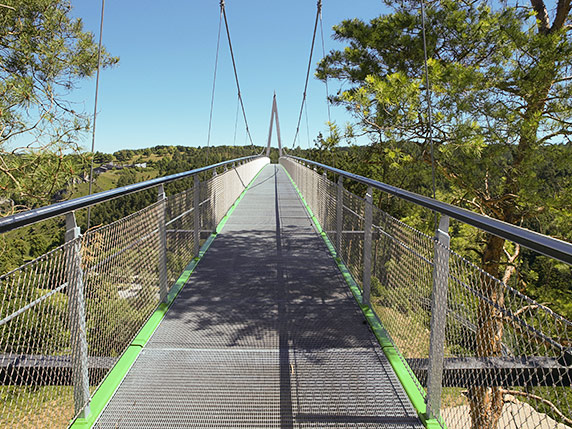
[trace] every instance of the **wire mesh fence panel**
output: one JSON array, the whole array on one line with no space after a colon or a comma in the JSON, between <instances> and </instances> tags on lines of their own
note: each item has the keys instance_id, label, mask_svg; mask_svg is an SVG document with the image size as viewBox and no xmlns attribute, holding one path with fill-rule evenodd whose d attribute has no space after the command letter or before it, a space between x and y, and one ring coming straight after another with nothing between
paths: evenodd
<instances>
[{"instance_id":1,"label":"wire mesh fence panel","mask_svg":"<svg viewBox=\"0 0 572 429\"><path fill-rule=\"evenodd\" d=\"M336 243L336 237L337 193L337 185L329 180L326 176L322 176L319 191L322 201L322 213L319 218L319 220L323 230L327 235L331 243Z\"/></svg>"},{"instance_id":2,"label":"wire mesh fence panel","mask_svg":"<svg viewBox=\"0 0 572 429\"><path fill-rule=\"evenodd\" d=\"M0 288L2 299L0 310L0 427L48 427L53 423L65 427L74 414L74 399L71 385L71 367L72 357L70 339L70 325L66 262L68 250L80 244L80 239L64 245L0 278Z\"/></svg>"},{"instance_id":3,"label":"wire mesh fence panel","mask_svg":"<svg viewBox=\"0 0 572 429\"><path fill-rule=\"evenodd\" d=\"M337 200L336 199L337 185L333 184L326 176L308 168L296 162L285 158L281 158L280 163L286 170L302 194L306 203L320 224L323 230L328 236L332 243L335 243L336 215Z\"/></svg>"},{"instance_id":4,"label":"wire mesh fence panel","mask_svg":"<svg viewBox=\"0 0 572 429\"><path fill-rule=\"evenodd\" d=\"M175 282L188 263L195 257L195 225L194 188L190 189L168 197L166 211L166 233L168 284Z\"/></svg>"},{"instance_id":5,"label":"wire mesh fence panel","mask_svg":"<svg viewBox=\"0 0 572 429\"><path fill-rule=\"evenodd\" d=\"M211 179L200 183L200 228L201 232L200 239L200 245L202 245L208 236L215 229L214 214L215 201L213 197L214 192L213 189L213 183Z\"/></svg>"},{"instance_id":6,"label":"wire mesh fence panel","mask_svg":"<svg viewBox=\"0 0 572 429\"><path fill-rule=\"evenodd\" d=\"M572 342L572 323L488 274L456 253L451 251L447 317L445 355L444 388L441 413L448 428L474 427L549 428L572 427L572 355L570 349Z\"/></svg>"},{"instance_id":7,"label":"wire mesh fence panel","mask_svg":"<svg viewBox=\"0 0 572 429\"><path fill-rule=\"evenodd\" d=\"M312 212L320 221L322 219L321 214L322 199L319 193L319 187L322 179L320 174L318 174L315 170L307 169L305 175L303 195L305 196L306 201Z\"/></svg>"},{"instance_id":8,"label":"wire mesh fence panel","mask_svg":"<svg viewBox=\"0 0 572 429\"><path fill-rule=\"evenodd\" d=\"M159 234L159 224L164 213L162 202L158 202L132 215L104 227L85 234L82 255L84 270L87 334L89 356L117 358L128 346L160 301L159 272L161 242ZM91 376L98 382L106 372L106 369L91 369Z\"/></svg>"},{"instance_id":9,"label":"wire mesh fence panel","mask_svg":"<svg viewBox=\"0 0 572 429\"><path fill-rule=\"evenodd\" d=\"M343 194L343 202L341 240L341 251L339 255L344 262L352 276L358 285L363 288L362 278L363 272L363 256L364 234L364 221L365 203L364 199L344 189Z\"/></svg>"},{"instance_id":10,"label":"wire mesh fence panel","mask_svg":"<svg viewBox=\"0 0 572 429\"><path fill-rule=\"evenodd\" d=\"M372 307L394 343L406 368L412 370L415 380L422 379L422 370L420 363L429 357L430 324L434 242L432 238L425 235L394 218L381 210L373 208L373 225L372 252L373 256L371 298ZM422 396L426 393L421 383L416 384Z\"/></svg>"},{"instance_id":11,"label":"wire mesh fence panel","mask_svg":"<svg viewBox=\"0 0 572 429\"><path fill-rule=\"evenodd\" d=\"M211 187L211 194L210 201L212 205L213 221L213 229L216 227L224 215L224 207L225 203L224 198L224 174L218 174L209 180Z\"/></svg>"},{"instance_id":12,"label":"wire mesh fence panel","mask_svg":"<svg viewBox=\"0 0 572 429\"><path fill-rule=\"evenodd\" d=\"M236 198L231 202L233 182L236 180L236 172L232 169L219 174L215 177L213 177L213 185L215 202L215 224L219 224L229 209Z\"/></svg>"},{"instance_id":13,"label":"wire mesh fence panel","mask_svg":"<svg viewBox=\"0 0 572 429\"><path fill-rule=\"evenodd\" d=\"M7 427L66 427L73 416L83 408L89 397L127 347L159 302L158 274L159 258L159 221L164 214L163 203L157 203L100 229L93 230L13 272L1 277L0 284L3 294L1 314L0 336L2 343L0 362L2 373L2 410L0 422Z\"/></svg>"}]
</instances>

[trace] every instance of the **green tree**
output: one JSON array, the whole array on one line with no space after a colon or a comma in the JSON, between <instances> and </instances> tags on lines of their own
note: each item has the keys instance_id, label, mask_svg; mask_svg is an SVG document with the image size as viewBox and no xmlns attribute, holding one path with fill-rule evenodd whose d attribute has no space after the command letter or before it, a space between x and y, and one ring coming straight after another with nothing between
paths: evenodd
<instances>
[{"instance_id":1,"label":"green tree","mask_svg":"<svg viewBox=\"0 0 572 429\"><path fill-rule=\"evenodd\" d=\"M99 164L104 164L113 161L113 155L111 154L104 153L100 152L96 152L93 156L94 156L94 163Z\"/></svg>"},{"instance_id":2,"label":"green tree","mask_svg":"<svg viewBox=\"0 0 572 429\"><path fill-rule=\"evenodd\" d=\"M81 79L91 76L97 68L98 48L92 33L84 31L82 21L71 17L71 3L67 0L5 0L0 8L0 187L9 198L25 199L28 204L49 200L51 194L61 188L75 171L74 165L64 156L66 152L79 150L77 135L90 127L89 115L78 111L68 97ZM102 54L102 66L107 67L119 61L104 50Z\"/></svg>"},{"instance_id":3,"label":"green tree","mask_svg":"<svg viewBox=\"0 0 572 429\"><path fill-rule=\"evenodd\" d=\"M134 155L134 151L132 150L127 149L123 149L119 151L118 151L113 154L118 162L126 162L130 161L133 157Z\"/></svg>"},{"instance_id":4,"label":"green tree","mask_svg":"<svg viewBox=\"0 0 572 429\"><path fill-rule=\"evenodd\" d=\"M561 168L572 159L569 136L572 123L572 88L571 84L572 48L569 35L570 0L559 0L550 13L543 0L531 0L529 6L483 1L467 2L440 0L430 3L427 10L429 73L432 85L434 114L433 135L437 172L442 185L451 190L451 198L469 208L507 222L531 227L552 222L572 207L571 189L567 176L549 177L538 173L544 157L553 149L561 153L554 168ZM419 163L430 164L431 154L428 138L427 101L424 96L423 47L419 1L401 0L387 3L394 11L365 23L357 19L344 21L334 28L334 38L349 44L344 50L331 52L320 63L317 74L321 79L332 78L348 82L350 87L332 97L334 102L346 106L359 120L358 125L377 145L380 150L399 150L409 154ZM511 249L499 236L483 235L480 256L484 272L508 282L514 272L514 262L520 251L518 246ZM479 356L500 356L503 328L502 318L495 307L482 300L479 307L476 350ZM471 414L474 428L496 427L502 409L503 397L501 388L470 388ZM482 293L497 306L503 306L504 300L502 288L483 274Z\"/></svg>"}]
</instances>

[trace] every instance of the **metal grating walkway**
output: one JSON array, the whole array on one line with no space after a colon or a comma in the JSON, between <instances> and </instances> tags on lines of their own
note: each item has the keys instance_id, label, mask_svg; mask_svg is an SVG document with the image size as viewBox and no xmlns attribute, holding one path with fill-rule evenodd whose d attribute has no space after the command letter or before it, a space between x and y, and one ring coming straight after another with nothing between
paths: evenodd
<instances>
[{"instance_id":1,"label":"metal grating walkway","mask_svg":"<svg viewBox=\"0 0 572 429\"><path fill-rule=\"evenodd\" d=\"M267 165L239 204L157 329L142 351L95 425L99 428L157 428L182 427L205 428L422 428L415 411L365 321L345 282L322 240L316 233L309 217L289 179L280 166Z\"/></svg>"}]
</instances>

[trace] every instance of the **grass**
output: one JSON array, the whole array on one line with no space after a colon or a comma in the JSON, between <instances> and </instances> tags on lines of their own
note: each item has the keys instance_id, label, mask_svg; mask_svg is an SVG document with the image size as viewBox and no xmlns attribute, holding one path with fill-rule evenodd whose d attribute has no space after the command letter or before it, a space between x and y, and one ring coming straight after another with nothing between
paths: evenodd
<instances>
[{"instance_id":1,"label":"grass","mask_svg":"<svg viewBox=\"0 0 572 429\"><path fill-rule=\"evenodd\" d=\"M21 428L66 428L73 417L73 387L69 386L0 386L0 427Z\"/></svg>"},{"instance_id":2,"label":"grass","mask_svg":"<svg viewBox=\"0 0 572 429\"><path fill-rule=\"evenodd\" d=\"M469 405L469 402L466 396L462 393L468 389L461 387L445 387L442 389L441 400L441 408L450 408L459 406L464 405Z\"/></svg>"},{"instance_id":3,"label":"grass","mask_svg":"<svg viewBox=\"0 0 572 429\"><path fill-rule=\"evenodd\" d=\"M73 386L0 386L0 428L43 428L48 429L67 428L74 417ZM95 392L97 386L90 386L91 395Z\"/></svg>"},{"instance_id":4,"label":"grass","mask_svg":"<svg viewBox=\"0 0 572 429\"><path fill-rule=\"evenodd\" d=\"M149 162L154 162L166 158L166 156L164 155L153 154L149 155L140 155L140 156L136 158L136 163Z\"/></svg>"},{"instance_id":5,"label":"grass","mask_svg":"<svg viewBox=\"0 0 572 429\"><path fill-rule=\"evenodd\" d=\"M406 358L423 357L428 357L430 337L430 333L422 312L417 313L409 312L404 313L393 308L382 306L375 298L372 302L374 310L391 336L401 354Z\"/></svg>"},{"instance_id":6,"label":"grass","mask_svg":"<svg viewBox=\"0 0 572 429\"><path fill-rule=\"evenodd\" d=\"M104 173L97 175L92 191L93 193L100 192L116 188L122 170L111 170ZM143 171L135 171L135 182L140 182L152 179L157 177L159 172L155 169L146 169ZM74 186L71 198L76 198L82 196L87 195L89 191L89 183L81 183Z\"/></svg>"}]
</instances>

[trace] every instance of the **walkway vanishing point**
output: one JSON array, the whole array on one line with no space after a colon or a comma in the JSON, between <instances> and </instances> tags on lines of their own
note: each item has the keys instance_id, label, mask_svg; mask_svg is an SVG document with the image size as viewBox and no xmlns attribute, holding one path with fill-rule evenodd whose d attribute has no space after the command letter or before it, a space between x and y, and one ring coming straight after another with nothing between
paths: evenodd
<instances>
[{"instance_id":1,"label":"walkway vanishing point","mask_svg":"<svg viewBox=\"0 0 572 429\"><path fill-rule=\"evenodd\" d=\"M318 234L298 194L281 165L267 165L256 178L199 264L158 327L145 346L94 426L101 428L157 428L176 427L249 428L364 427L419 428L423 426L322 239Z\"/></svg>"}]
</instances>

